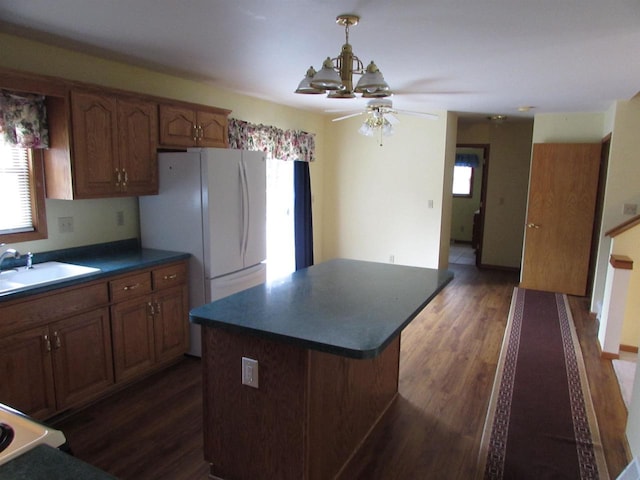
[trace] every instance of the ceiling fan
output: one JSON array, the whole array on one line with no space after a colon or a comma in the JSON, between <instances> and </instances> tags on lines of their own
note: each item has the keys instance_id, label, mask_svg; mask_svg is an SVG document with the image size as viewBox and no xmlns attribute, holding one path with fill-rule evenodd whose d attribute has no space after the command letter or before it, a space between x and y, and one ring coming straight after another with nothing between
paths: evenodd
<instances>
[{"instance_id":1,"label":"ceiling fan","mask_svg":"<svg viewBox=\"0 0 640 480\"><path fill-rule=\"evenodd\" d=\"M340 117L331 120L335 122L358 116L365 114L375 117L380 117L385 119L390 122L388 123L395 124L400 122L395 116L395 114L401 114L415 116L424 118L435 119L439 118L437 114L397 109L393 108L392 100L382 98L369 100L364 110L356 112Z\"/></svg>"},{"instance_id":2,"label":"ceiling fan","mask_svg":"<svg viewBox=\"0 0 640 480\"><path fill-rule=\"evenodd\" d=\"M395 114L403 114L432 119L437 119L438 115L434 114L404 110L394 109L391 100L383 98L379 98L370 100L364 110L352 113L331 120L335 122L362 115L367 115L364 121L358 132L364 136L373 136L377 131L380 136L380 144L382 147L382 136L389 136L393 134L393 126L400 122Z\"/></svg>"}]
</instances>

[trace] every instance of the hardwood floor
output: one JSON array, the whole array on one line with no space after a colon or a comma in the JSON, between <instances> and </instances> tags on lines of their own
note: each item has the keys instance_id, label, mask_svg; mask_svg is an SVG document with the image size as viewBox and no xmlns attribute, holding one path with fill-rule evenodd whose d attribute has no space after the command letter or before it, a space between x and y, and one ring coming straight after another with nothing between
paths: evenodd
<instances>
[{"instance_id":1,"label":"hardwood floor","mask_svg":"<svg viewBox=\"0 0 640 480\"><path fill-rule=\"evenodd\" d=\"M388 479L473 479L477 454L513 289L519 279L515 273L495 271L479 271L474 266L450 265L456 277L402 333L399 397L341 475L341 480ZM200 364L198 359L188 358L179 364L57 423L56 427L64 431L76 456L122 479L207 479L208 467L202 456L202 411ZM595 319L588 312L588 303L584 298L570 297L571 308L582 348L611 477L615 478L627 463L625 432L626 411L610 361L600 359L597 347Z\"/></svg>"}]
</instances>

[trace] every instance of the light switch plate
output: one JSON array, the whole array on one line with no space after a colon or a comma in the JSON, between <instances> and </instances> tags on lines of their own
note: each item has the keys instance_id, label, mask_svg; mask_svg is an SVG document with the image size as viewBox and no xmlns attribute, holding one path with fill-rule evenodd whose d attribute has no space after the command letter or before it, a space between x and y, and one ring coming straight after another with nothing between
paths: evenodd
<instances>
[{"instance_id":1,"label":"light switch plate","mask_svg":"<svg viewBox=\"0 0 640 480\"><path fill-rule=\"evenodd\" d=\"M242 357L242 384L255 388L259 388L259 365L257 360L245 357Z\"/></svg>"}]
</instances>

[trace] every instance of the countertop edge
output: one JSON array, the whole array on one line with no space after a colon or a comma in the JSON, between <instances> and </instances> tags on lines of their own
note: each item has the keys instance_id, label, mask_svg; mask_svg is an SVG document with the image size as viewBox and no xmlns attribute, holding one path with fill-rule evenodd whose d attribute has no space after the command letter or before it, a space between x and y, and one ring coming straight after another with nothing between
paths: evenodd
<instances>
[{"instance_id":1,"label":"countertop edge","mask_svg":"<svg viewBox=\"0 0 640 480\"><path fill-rule=\"evenodd\" d=\"M431 295L427 297L413 313L404 321L383 341L378 345L363 349L356 349L312 340L241 325L233 324L207 317L196 315L189 313L190 322L207 328L219 328L238 333L243 333L296 346L303 348L337 355L355 359L369 359L377 357L402 331L430 303L432 299L442 291L454 278L453 272L446 270L450 274Z\"/></svg>"},{"instance_id":2,"label":"countertop edge","mask_svg":"<svg viewBox=\"0 0 640 480\"><path fill-rule=\"evenodd\" d=\"M46 261L56 260L79 265L100 268L99 272L92 273L43 285L37 285L14 291L0 293L0 303L16 300L43 293L119 275L142 269L161 265L190 258L190 253L168 251L144 248L103 254L93 258L84 254L76 257L65 255L57 259L53 256L48 256Z\"/></svg>"}]
</instances>

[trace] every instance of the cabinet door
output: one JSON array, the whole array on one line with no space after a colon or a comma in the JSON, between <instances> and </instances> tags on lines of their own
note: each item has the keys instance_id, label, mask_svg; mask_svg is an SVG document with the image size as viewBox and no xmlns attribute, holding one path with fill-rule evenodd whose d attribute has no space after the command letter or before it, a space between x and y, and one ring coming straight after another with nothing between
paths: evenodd
<instances>
[{"instance_id":1,"label":"cabinet door","mask_svg":"<svg viewBox=\"0 0 640 480\"><path fill-rule=\"evenodd\" d=\"M150 297L139 297L115 305L111 308L115 375L118 382L133 378L146 372L153 367L155 359L154 346L153 319L151 312Z\"/></svg>"},{"instance_id":2,"label":"cabinet door","mask_svg":"<svg viewBox=\"0 0 640 480\"><path fill-rule=\"evenodd\" d=\"M161 291L155 294L155 305L154 328L155 339L156 361L159 362L167 361L183 355L188 349L188 337L189 333L188 322L188 290L186 285Z\"/></svg>"},{"instance_id":3,"label":"cabinet door","mask_svg":"<svg viewBox=\"0 0 640 480\"><path fill-rule=\"evenodd\" d=\"M164 146L175 146L190 147L196 145L196 115L194 110L187 108L168 105L159 105L160 125L160 144Z\"/></svg>"},{"instance_id":4,"label":"cabinet door","mask_svg":"<svg viewBox=\"0 0 640 480\"><path fill-rule=\"evenodd\" d=\"M42 327L29 330L0 339L0 402L8 405L41 420L55 413L55 400L52 365L50 348L51 344L48 340L49 331L47 327Z\"/></svg>"},{"instance_id":5,"label":"cabinet door","mask_svg":"<svg viewBox=\"0 0 640 480\"><path fill-rule=\"evenodd\" d=\"M116 169L119 168L117 138L117 110L115 97L83 92L71 92L72 112L73 154L73 162L76 198L93 198L110 196L117 192L117 184L118 174Z\"/></svg>"},{"instance_id":6,"label":"cabinet door","mask_svg":"<svg viewBox=\"0 0 640 480\"><path fill-rule=\"evenodd\" d=\"M57 405L59 410L89 399L97 395L114 383L110 327L109 320L109 311L107 307L74 316L50 325L51 340L53 345L53 363Z\"/></svg>"},{"instance_id":7,"label":"cabinet door","mask_svg":"<svg viewBox=\"0 0 640 480\"><path fill-rule=\"evenodd\" d=\"M155 103L131 99L117 99L118 122L119 156L121 175L121 192L130 195L142 195L157 194L158 188L157 155L158 122L157 117L157 107Z\"/></svg>"},{"instance_id":8,"label":"cabinet door","mask_svg":"<svg viewBox=\"0 0 640 480\"><path fill-rule=\"evenodd\" d=\"M215 147L226 148L228 145L228 139L227 116L219 113L204 111L197 111L198 140L197 145L201 147Z\"/></svg>"}]
</instances>

